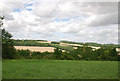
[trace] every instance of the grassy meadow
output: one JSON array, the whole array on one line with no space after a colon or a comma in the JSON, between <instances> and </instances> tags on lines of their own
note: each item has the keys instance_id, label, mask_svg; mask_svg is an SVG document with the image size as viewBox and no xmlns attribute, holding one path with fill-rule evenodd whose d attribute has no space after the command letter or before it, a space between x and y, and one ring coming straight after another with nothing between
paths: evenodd
<instances>
[{"instance_id":1,"label":"grassy meadow","mask_svg":"<svg viewBox=\"0 0 120 81\"><path fill-rule=\"evenodd\" d=\"M90 61L68 60L48 60L30 59L23 59L15 60L6 59L8 60L3 60L3 64L2 68L3 72L3 79L117 79L118 77L118 61Z\"/></svg>"}]
</instances>

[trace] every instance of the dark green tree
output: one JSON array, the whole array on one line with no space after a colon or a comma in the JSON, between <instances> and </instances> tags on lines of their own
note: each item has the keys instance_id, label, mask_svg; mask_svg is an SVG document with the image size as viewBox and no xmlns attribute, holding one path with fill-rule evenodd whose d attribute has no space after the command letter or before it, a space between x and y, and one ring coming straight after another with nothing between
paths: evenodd
<instances>
[{"instance_id":1,"label":"dark green tree","mask_svg":"<svg viewBox=\"0 0 120 81\"><path fill-rule=\"evenodd\" d=\"M59 48L55 48L57 49L54 49L54 54L56 58L57 59L61 59L62 53L62 52Z\"/></svg>"},{"instance_id":2,"label":"dark green tree","mask_svg":"<svg viewBox=\"0 0 120 81\"><path fill-rule=\"evenodd\" d=\"M112 48L114 49L111 49L111 51L110 55L113 56L118 56L118 51L117 53L116 48Z\"/></svg>"},{"instance_id":3,"label":"dark green tree","mask_svg":"<svg viewBox=\"0 0 120 81\"><path fill-rule=\"evenodd\" d=\"M16 52L14 47L13 44L13 39L11 39L12 37L12 35L4 29L2 29L3 22L1 21L5 18L4 17L0 17L0 22L1 20L0 25L1 35L2 39L1 37L2 41L2 57L5 59L11 59L15 58L15 56Z\"/></svg>"},{"instance_id":4,"label":"dark green tree","mask_svg":"<svg viewBox=\"0 0 120 81\"><path fill-rule=\"evenodd\" d=\"M53 42L55 41L51 42L51 44L61 44L58 42Z\"/></svg>"}]
</instances>

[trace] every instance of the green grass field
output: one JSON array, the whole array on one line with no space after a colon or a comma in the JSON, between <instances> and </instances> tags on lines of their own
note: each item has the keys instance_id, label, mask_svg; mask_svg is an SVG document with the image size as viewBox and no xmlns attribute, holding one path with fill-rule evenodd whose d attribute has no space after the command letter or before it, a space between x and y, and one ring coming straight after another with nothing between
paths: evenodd
<instances>
[{"instance_id":1,"label":"green grass field","mask_svg":"<svg viewBox=\"0 0 120 81\"><path fill-rule=\"evenodd\" d=\"M116 61L81 61L59 60L45 60L29 59L22 59L20 60L3 60L3 69L2 67L3 71L3 79L118 79L118 62Z\"/></svg>"}]
</instances>

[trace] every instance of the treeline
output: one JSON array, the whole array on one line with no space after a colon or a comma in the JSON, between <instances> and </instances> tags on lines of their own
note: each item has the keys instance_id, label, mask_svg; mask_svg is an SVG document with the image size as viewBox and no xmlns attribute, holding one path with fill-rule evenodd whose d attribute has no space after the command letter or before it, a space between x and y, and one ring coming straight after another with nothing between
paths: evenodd
<instances>
[{"instance_id":1,"label":"treeline","mask_svg":"<svg viewBox=\"0 0 120 81\"><path fill-rule=\"evenodd\" d=\"M14 46L37 46L46 47L50 47L51 45L52 44L46 43L40 43L35 40L14 40Z\"/></svg>"},{"instance_id":2,"label":"treeline","mask_svg":"<svg viewBox=\"0 0 120 81\"><path fill-rule=\"evenodd\" d=\"M58 42L52 41L51 44L61 44Z\"/></svg>"},{"instance_id":3,"label":"treeline","mask_svg":"<svg viewBox=\"0 0 120 81\"><path fill-rule=\"evenodd\" d=\"M85 44L81 42L77 42L69 41L59 41L61 42L71 44L76 44L85 45Z\"/></svg>"},{"instance_id":4,"label":"treeline","mask_svg":"<svg viewBox=\"0 0 120 81\"><path fill-rule=\"evenodd\" d=\"M62 50L57 48L53 51L55 52L46 52L48 51L44 52L32 52L28 50L16 50L16 54L14 58L17 59L45 59L60 60L79 60L94 61L120 61L120 55L119 57L118 53L115 48L101 48L97 50L94 50L93 52L92 48L88 47L77 47L79 48L72 50L74 51L68 52L62 52Z\"/></svg>"}]
</instances>

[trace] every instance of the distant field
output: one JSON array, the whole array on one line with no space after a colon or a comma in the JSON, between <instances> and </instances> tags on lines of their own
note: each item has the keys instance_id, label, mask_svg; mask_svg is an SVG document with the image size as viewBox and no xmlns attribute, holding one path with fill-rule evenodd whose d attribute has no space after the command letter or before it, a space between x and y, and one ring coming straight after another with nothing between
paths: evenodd
<instances>
[{"instance_id":1,"label":"distant field","mask_svg":"<svg viewBox=\"0 0 120 81\"><path fill-rule=\"evenodd\" d=\"M33 52L33 51L44 52L48 51L49 52L54 52L55 47L54 49L54 47L43 47L31 46L13 46L17 49L21 50L24 49L22 50L27 50L27 49ZM65 50L63 50L61 51L65 52Z\"/></svg>"},{"instance_id":2,"label":"distant field","mask_svg":"<svg viewBox=\"0 0 120 81\"><path fill-rule=\"evenodd\" d=\"M43 43L51 43L51 41L38 41L36 42Z\"/></svg>"},{"instance_id":3,"label":"distant field","mask_svg":"<svg viewBox=\"0 0 120 81\"><path fill-rule=\"evenodd\" d=\"M82 47L84 45L74 44L64 43L60 43L60 46L70 46L68 45L73 46L78 46ZM89 47L90 47L94 49L100 49L100 47L88 46ZM76 49L76 48L75 47L75 49Z\"/></svg>"},{"instance_id":4,"label":"distant field","mask_svg":"<svg viewBox=\"0 0 120 81\"><path fill-rule=\"evenodd\" d=\"M69 46L67 45L76 46L82 46L84 45L72 44L64 43L60 43L61 46Z\"/></svg>"},{"instance_id":5,"label":"distant field","mask_svg":"<svg viewBox=\"0 0 120 81\"><path fill-rule=\"evenodd\" d=\"M20 60L3 60L3 79L117 79L118 73L118 62L116 61L81 61L59 60L45 60L29 59L22 59Z\"/></svg>"},{"instance_id":6,"label":"distant field","mask_svg":"<svg viewBox=\"0 0 120 81\"><path fill-rule=\"evenodd\" d=\"M31 51L36 51L43 52L47 51L50 52L54 52L54 49L56 48L52 47L43 47L31 46L13 46L17 49L18 49L22 50L21 49L25 50L29 49Z\"/></svg>"}]
</instances>

